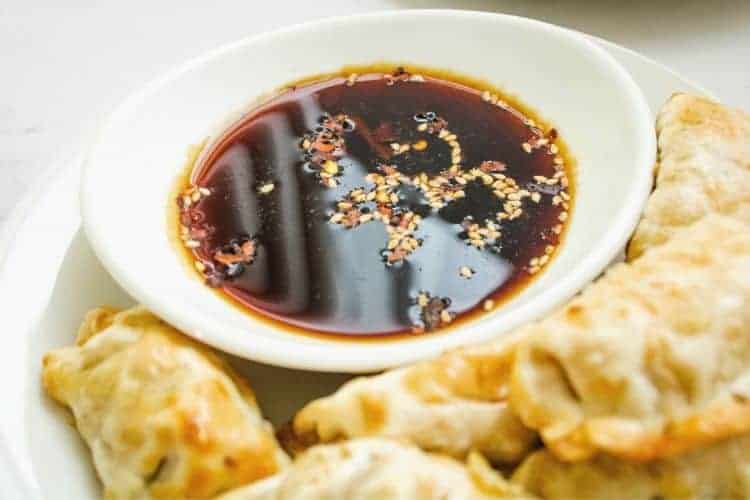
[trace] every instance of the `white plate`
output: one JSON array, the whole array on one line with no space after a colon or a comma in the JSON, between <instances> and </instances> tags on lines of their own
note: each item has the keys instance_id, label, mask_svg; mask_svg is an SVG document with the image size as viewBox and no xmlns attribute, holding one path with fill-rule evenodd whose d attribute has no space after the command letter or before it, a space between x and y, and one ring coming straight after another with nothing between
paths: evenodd
<instances>
[{"instance_id":1,"label":"white plate","mask_svg":"<svg viewBox=\"0 0 750 500\"><path fill-rule=\"evenodd\" d=\"M132 300L119 288L98 263L81 232L77 191L80 172L80 156L74 153L52 166L52 174L37 186L17 208L10 218L0 241L0 308L2 314L3 347L0 354L0 499L100 499L100 492L89 457L82 442L66 418L64 412L42 394L39 377L41 356L46 350L71 343L85 311L105 303L124 306L132 304ZM248 376L266 415L276 423L286 421L302 403L316 396L330 392L347 378L342 375L299 372L239 361L236 365ZM708 93L664 67L633 52L603 41L598 41L629 70L643 90L654 113L673 92L682 91L704 94Z\"/></svg>"}]
</instances>

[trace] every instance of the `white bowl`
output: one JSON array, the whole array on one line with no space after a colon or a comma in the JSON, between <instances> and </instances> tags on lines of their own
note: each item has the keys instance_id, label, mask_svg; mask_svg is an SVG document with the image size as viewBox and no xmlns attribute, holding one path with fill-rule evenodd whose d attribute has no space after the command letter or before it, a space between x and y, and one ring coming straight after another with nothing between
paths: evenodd
<instances>
[{"instance_id":1,"label":"white bowl","mask_svg":"<svg viewBox=\"0 0 750 500\"><path fill-rule=\"evenodd\" d=\"M621 250L634 227L650 189L656 147L652 119L645 98L630 76L611 56L579 34L540 22L511 16L457 11L405 11L333 19L301 25L240 41L193 60L147 86L120 106L102 129L86 161L81 194L84 226L95 252L115 279L132 295L173 324L199 340L239 356L275 365L322 371L368 372L432 356L445 349L495 338L559 305L600 273ZM175 180L184 162L186 148L215 131L216 126L263 94L300 77L335 71L346 65L383 61L403 62L451 70L494 83L533 108L557 127L577 161L576 204L562 249L545 272L498 311L441 333L394 341L352 342L295 334L233 308L189 273L169 240L166 213Z\"/></svg>"}]
</instances>

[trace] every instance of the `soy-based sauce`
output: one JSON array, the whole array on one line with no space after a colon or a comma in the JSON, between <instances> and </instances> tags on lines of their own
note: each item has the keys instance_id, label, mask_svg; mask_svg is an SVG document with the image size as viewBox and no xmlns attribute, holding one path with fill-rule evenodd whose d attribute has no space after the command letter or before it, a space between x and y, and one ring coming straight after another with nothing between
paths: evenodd
<instances>
[{"instance_id":1,"label":"soy-based sauce","mask_svg":"<svg viewBox=\"0 0 750 500\"><path fill-rule=\"evenodd\" d=\"M489 309L524 286L553 256L568 216L570 197L564 159L559 152L555 130L545 130L495 95L441 79L399 71L391 75L341 76L287 90L241 118L204 156L179 200L182 237L207 283L254 311L302 329L351 336L370 336L434 330L474 313Z\"/></svg>"}]
</instances>

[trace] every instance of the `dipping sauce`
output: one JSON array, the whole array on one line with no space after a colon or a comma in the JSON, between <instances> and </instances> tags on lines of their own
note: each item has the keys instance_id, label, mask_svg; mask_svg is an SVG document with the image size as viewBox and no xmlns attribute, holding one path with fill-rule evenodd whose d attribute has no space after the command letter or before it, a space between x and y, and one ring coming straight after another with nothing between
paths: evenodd
<instances>
[{"instance_id":1,"label":"dipping sauce","mask_svg":"<svg viewBox=\"0 0 750 500\"><path fill-rule=\"evenodd\" d=\"M189 185L178 198L182 238L204 280L250 310L305 330L348 336L415 334L436 330L472 314L489 310L524 286L554 255L568 217L570 200L565 161L558 148L556 130L545 130L493 93L423 74L411 74L400 68L392 74L341 75L286 90L247 114L218 139L195 168Z\"/></svg>"}]
</instances>

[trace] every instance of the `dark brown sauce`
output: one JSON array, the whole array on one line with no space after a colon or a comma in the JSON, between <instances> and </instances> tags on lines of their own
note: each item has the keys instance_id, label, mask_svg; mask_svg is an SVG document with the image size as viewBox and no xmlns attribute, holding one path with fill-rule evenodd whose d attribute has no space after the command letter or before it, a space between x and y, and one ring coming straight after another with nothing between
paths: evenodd
<instances>
[{"instance_id":1,"label":"dark brown sauce","mask_svg":"<svg viewBox=\"0 0 750 500\"><path fill-rule=\"evenodd\" d=\"M509 105L493 105L479 90L425 75L422 81L409 81L408 73L394 79L368 73L349 86L345 75L303 85L276 96L243 117L207 152L193 174L187 202L180 196L182 233L208 282L253 311L306 330L351 336L378 336L433 329L489 308L521 289L549 261L562 236L561 212L570 212L567 178L553 134L548 134ZM353 201L352 190L377 191L374 177L388 178L401 180L386 190L389 202ZM388 249L389 227L407 227L403 219L422 217L401 240L412 238L412 246L394 255L400 247ZM447 177L449 188L438 192L452 198L430 205L430 181ZM503 205L520 192L520 214ZM493 193L504 175L499 191L511 185L503 200ZM337 164L330 178L325 172L326 160ZM458 174L445 171L460 157ZM427 185L412 181L423 172L427 177ZM322 155L317 147L328 150L331 143L339 149ZM480 228L481 246L472 246ZM440 127L457 137L441 137ZM505 212L511 216L498 221L497 212ZM353 203L341 210L340 201Z\"/></svg>"}]
</instances>

